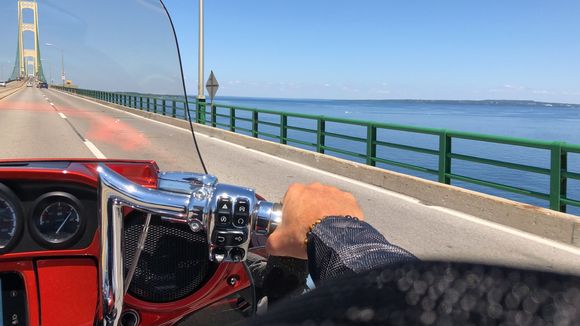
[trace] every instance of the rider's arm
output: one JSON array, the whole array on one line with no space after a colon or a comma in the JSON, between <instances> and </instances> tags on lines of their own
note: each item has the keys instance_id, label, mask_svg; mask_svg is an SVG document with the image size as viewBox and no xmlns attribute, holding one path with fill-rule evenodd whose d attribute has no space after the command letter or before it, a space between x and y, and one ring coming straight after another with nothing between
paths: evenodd
<instances>
[{"instance_id":1,"label":"rider's arm","mask_svg":"<svg viewBox=\"0 0 580 326\"><path fill-rule=\"evenodd\" d=\"M277 256L284 256L305 259L309 260L310 271L315 281L325 280L351 273L360 273L378 266L417 259L413 255L401 248L391 244L376 230L364 222L364 215L353 195L321 184L305 185L296 184L290 187L284 199L283 221L274 233L268 238L267 247L270 254ZM354 216L356 220L344 216Z\"/></svg>"},{"instance_id":2,"label":"rider's arm","mask_svg":"<svg viewBox=\"0 0 580 326\"><path fill-rule=\"evenodd\" d=\"M364 272L382 266L418 260L410 252L390 243L375 229L371 225L357 219L340 217L327 217L314 227L308 235L307 248L307 253L309 264L309 271L315 283L326 280Z\"/></svg>"}]
</instances>

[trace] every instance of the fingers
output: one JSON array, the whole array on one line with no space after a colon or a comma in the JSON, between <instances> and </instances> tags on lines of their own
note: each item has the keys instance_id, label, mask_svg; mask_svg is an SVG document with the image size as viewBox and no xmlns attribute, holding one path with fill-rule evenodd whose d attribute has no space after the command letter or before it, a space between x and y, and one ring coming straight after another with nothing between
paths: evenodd
<instances>
[{"instance_id":1,"label":"fingers","mask_svg":"<svg viewBox=\"0 0 580 326\"><path fill-rule=\"evenodd\" d=\"M349 215L364 219L363 214L354 196L337 188L324 185L320 183L313 183L308 185L296 183L291 185L288 189L283 200L283 220L276 230L270 237L267 242L267 249L270 254L281 256L287 256L306 259L306 252L304 242L311 225L323 218L329 216L344 216Z\"/></svg>"}]
</instances>

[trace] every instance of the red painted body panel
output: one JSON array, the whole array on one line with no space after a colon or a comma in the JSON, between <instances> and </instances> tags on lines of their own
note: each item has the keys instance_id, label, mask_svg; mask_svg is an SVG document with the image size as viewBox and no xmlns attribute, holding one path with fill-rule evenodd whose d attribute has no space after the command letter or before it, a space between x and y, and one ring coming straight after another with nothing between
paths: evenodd
<instances>
[{"instance_id":1,"label":"red painted body panel","mask_svg":"<svg viewBox=\"0 0 580 326\"><path fill-rule=\"evenodd\" d=\"M93 325L98 299L98 285L96 261L89 258L73 259L63 259L41 260L37 262L38 285L40 296L42 325L53 325L57 326L64 325Z\"/></svg>"},{"instance_id":2,"label":"red painted body panel","mask_svg":"<svg viewBox=\"0 0 580 326\"><path fill-rule=\"evenodd\" d=\"M97 230L91 244L86 249L33 252L0 255L0 271L18 271L24 276L28 295L30 325L39 325L41 315L43 325L78 325L87 324L89 313L93 318L100 310L96 295L98 291L98 255L100 248L100 238ZM0 160L0 180L43 181L77 183L97 188L96 166L100 163L104 163L117 172L137 183L150 188L156 187L159 170L155 161L137 161L119 160L40 159L36 160ZM128 295L125 299L126 307L137 311L141 318L141 325L171 325L187 315L204 308L252 285L251 280L243 264L222 264L211 278L200 290L188 297L178 301L163 304L144 302ZM29 162L69 162L66 169L19 166L3 166L4 163L26 163ZM240 280L233 286L228 284L227 279L235 274ZM41 308L39 305L37 275L40 283ZM38 259L38 272L34 270L33 260ZM72 323L66 322L65 315Z\"/></svg>"}]
</instances>

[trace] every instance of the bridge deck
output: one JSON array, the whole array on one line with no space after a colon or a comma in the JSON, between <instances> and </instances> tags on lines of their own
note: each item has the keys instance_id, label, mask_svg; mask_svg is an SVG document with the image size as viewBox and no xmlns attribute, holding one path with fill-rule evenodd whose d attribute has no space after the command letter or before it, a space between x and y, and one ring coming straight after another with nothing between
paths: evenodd
<instances>
[{"instance_id":1,"label":"bridge deck","mask_svg":"<svg viewBox=\"0 0 580 326\"><path fill-rule=\"evenodd\" d=\"M387 191L382 189L208 137L199 134L198 139L210 173L217 175L221 181L252 187L271 200L279 200L289 184L296 182L307 183L316 181L333 185L353 193L359 198L369 222L379 229L389 240L402 246L424 259L444 259L506 263L510 265L580 272L578 261L580 249L551 241L447 209L425 205L415 199ZM192 162L191 139L190 131L153 121L53 90L27 88L0 101L0 158L61 157L93 157L102 155L108 158L156 159L163 170L200 170L199 165Z\"/></svg>"}]
</instances>

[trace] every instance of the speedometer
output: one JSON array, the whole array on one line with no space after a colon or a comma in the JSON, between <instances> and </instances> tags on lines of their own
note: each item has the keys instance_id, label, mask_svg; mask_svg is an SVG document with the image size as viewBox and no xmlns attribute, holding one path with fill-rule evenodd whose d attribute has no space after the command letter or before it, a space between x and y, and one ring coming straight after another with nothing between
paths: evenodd
<instances>
[{"instance_id":1,"label":"speedometer","mask_svg":"<svg viewBox=\"0 0 580 326\"><path fill-rule=\"evenodd\" d=\"M0 184L0 254L5 253L14 245L18 238L21 227L20 226L22 222L22 211L18 203L18 199L12 191L4 185Z\"/></svg>"},{"instance_id":2,"label":"speedometer","mask_svg":"<svg viewBox=\"0 0 580 326\"><path fill-rule=\"evenodd\" d=\"M80 201L70 194L59 192L45 194L37 200L30 223L32 236L42 245L51 249L63 249L75 243L84 232L85 221Z\"/></svg>"}]
</instances>

